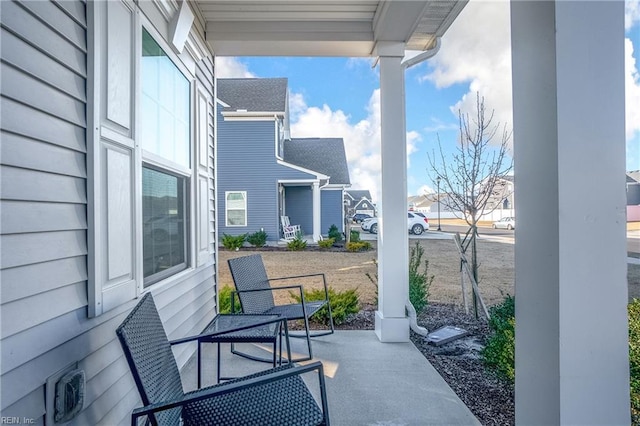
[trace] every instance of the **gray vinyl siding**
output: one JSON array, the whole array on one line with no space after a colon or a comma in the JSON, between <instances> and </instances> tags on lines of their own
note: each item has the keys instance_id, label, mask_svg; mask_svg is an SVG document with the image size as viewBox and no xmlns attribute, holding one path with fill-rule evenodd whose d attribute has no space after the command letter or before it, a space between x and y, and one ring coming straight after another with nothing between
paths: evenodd
<instances>
[{"instance_id":1,"label":"gray vinyl siding","mask_svg":"<svg viewBox=\"0 0 640 426\"><path fill-rule=\"evenodd\" d=\"M311 187L307 186L293 186L285 188L285 208L291 224L300 225L303 234L308 235L313 234L313 195Z\"/></svg>"},{"instance_id":2,"label":"gray vinyl siding","mask_svg":"<svg viewBox=\"0 0 640 426\"><path fill-rule=\"evenodd\" d=\"M1 415L31 418L38 424L44 424L46 379L74 361L86 372L85 407L70 425L129 424L131 410L140 404L138 393L114 331L138 300L132 300L93 318L88 318L88 261L91 254L88 243L87 182L87 32L85 1L34 1L28 2L0 1L1 35L0 146L0 279ZM214 214L213 125L213 62L208 58L197 64L196 75L199 84L206 89L211 109L208 119L208 177L210 185L208 216L211 234L210 259L180 275L180 280L173 280L152 290L169 337L175 338L199 332L215 314ZM178 365L183 367L195 349L189 346L175 350Z\"/></svg>"},{"instance_id":3,"label":"gray vinyl siding","mask_svg":"<svg viewBox=\"0 0 640 426\"><path fill-rule=\"evenodd\" d=\"M330 225L336 225L342 233L344 226L342 213L344 208L343 205L343 190L321 190L321 235L327 236Z\"/></svg>"},{"instance_id":4,"label":"gray vinyl siding","mask_svg":"<svg viewBox=\"0 0 640 426\"><path fill-rule=\"evenodd\" d=\"M263 228L268 235L268 240L276 240L280 238L280 221L278 209L278 179L312 179L309 174L278 164L275 155L275 121L225 121L220 113L218 118L217 161L218 221L219 239L225 234L236 235L255 232ZM225 191L247 191L247 226L226 226Z\"/></svg>"},{"instance_id":5,"label":"gray vinyl siding","mask_svg":"<svg viewBox=\"0 0 640 426\"><path fill-rule=\"evenodd\" d=\"M75 343L90 329L78 330L77 326L86 316L87 293L86 92L87 61L85 6L82 2L72 3L2 1L0 5L2 25L0 34L2 58L0 99L2 111L0 122L1 153L0 180L0 242L2 249L0 260L1 302L1 415L33 418L37 424L43 424L45 411L44 384L48 377L74 360L81 360L83 349Z\"/></svg>"}]
</instances>

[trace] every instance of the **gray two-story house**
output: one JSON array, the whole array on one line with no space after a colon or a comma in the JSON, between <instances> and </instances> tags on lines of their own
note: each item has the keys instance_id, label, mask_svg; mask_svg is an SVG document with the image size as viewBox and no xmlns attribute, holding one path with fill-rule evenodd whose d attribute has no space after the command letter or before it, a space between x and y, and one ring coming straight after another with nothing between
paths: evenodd
<instances>
[{"instance_id":1,"label":"gray two-story house","mask_svg":"<svg viewBox=\"0 0 640 426\"><path fill-rule=\"evenodd\" d=\"M302 232L317 241L321 235L326 235L330 226L335 225L342 231L344 219L343 192L350 182L343 140L339 138L312 138L298 139L290 137L287 78L265 78L261 79L218 79L217 110L218 217L220 234L238 235L263 230L267 233L269 240L279 240L282 236L281 216L288 216L291 224L301 226Z\"/></svg>"}]
</instances>

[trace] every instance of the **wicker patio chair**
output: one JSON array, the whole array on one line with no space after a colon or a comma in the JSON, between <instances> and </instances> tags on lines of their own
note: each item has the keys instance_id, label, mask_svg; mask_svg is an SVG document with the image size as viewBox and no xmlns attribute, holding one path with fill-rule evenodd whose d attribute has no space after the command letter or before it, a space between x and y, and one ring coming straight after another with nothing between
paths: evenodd
<instances>
[{"instance_id":1,"label":"wicker patio chair","mask_svg":"<svg viewBox=\"0 0 640 426\"><path fill-rule=\"evenodd\" d=\"M147 293L118 328L116 332L121 344L144 406L133 411L131 419L131 425L137 425L140 418L146 418L153 425L252 425L329 425L328 409L323 371L320 361L301 367L291 363L217 385L187 393L183 391L179 371L171 349L172 342L168 340L151 294ZM320 390L321 408L315 400L300 374L317 370ZM185 338L175 342L183 343L194 339Z\"/></svg>"},{"instance_id":2,"label":"wicker patio chair","mask_svg":"<svg viewBox=\"0 0 640 426\"><path fill-rule=\"evenodd\" d=\"M275 314L280 315L290 320L304 320L304 334L289 333L290 337L297 337L306 338L309 356L293 360L293 362L305 361L313 358L310 338L334 333L334 327L325 275L321 273L317 274L300 275L276 278L268 278L262 259L260 254L256 254L227 260L236 290L232 294L232 311L234 311L234 293L238 294L242 312L248 314ZM323 281L325 298L321 300L305 302L302 285L293 285L274 287L270 287L270 281L284 280L309 277L321 276ZM309 318L326 305L328 309L329 323L329 329L311 333L309 327ZM290 290L295 289L299 292L300 303L281 305L276 305L273 296L274 291ZM232 352L238 355L255 360L266 362L272 362L269 360L238 351L232 345Z\"/></svg>"}]
</instances>

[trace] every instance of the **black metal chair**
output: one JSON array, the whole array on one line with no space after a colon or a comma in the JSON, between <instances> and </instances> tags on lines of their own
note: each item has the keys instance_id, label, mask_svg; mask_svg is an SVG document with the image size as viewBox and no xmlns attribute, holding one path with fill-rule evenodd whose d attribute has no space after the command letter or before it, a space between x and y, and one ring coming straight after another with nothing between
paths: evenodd
<instances>
[{"instance_id":1,"label":"black metal chair","mask_svg":"<svg viewBox=\"0 0 640 426\"><path fill-rule=\"evenodd\" d=\"M305 335L290 333L290 337L306 337L309 356L293 360L293 362L306 361L313 358L310 338L334 333L334 327L325 275L321 273L274 278L268 278L262 259L259 253L227 260L236 290L232 294L232 313L235 309L234 304L234 293L238 294L242 312L248 314L273 314L280 315L290 320L304 320ZM270 281L285 280L310 277L321 276L323 281L325 298L321 300L305 302L302 285L293 285L274 287L270 287ZM329 323L330 329L311 333L309 327L309 318L326 305L328 309ZM290 290L295 288L299 291L301 303L281 305L276 305L272 293L277 290ZM238 351L232 346L232 353L257 361L270 362L270 359L262 358Z\"/></svg>"},{"instance_id":2,"label":"black metal chair","mask_svg":"<svg viewBox=\"0 0 640 426\"><path fill-rule=\"evenodd\" d=\"M168 340L151 294L147 293L118 328L116 332L121 344L144 406L133 411L131 425L137 425L140 418L145 418L153 425L263 425L329 425L328 409L322 363L316 362L300 367L291 363L217 385L187 393L183 391L179 371L171 349L172 342ZM317 370L320 390L321 408L315 401L301 374ZM175 341L180 343L197 340L200 336Z\"/></svg>"}]
</instances>

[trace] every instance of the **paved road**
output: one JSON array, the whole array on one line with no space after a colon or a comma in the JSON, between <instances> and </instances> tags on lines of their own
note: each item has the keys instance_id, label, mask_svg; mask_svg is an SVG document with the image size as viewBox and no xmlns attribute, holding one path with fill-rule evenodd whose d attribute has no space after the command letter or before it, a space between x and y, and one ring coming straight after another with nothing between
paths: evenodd
<instances>
[{"instance_id":1,"label":"paved road","mask_svg":"<svg viewBox=\"0 0 640 426\"><path fill-rule=\"evenodd\" d=\"M458 225L441 224L441 231L437 231L437 222L430 221L431 230L426 232L420 236L410 234L410 239L446 239L453 238L454 233L459 232L463 238L469 227ZM514 244L515 231L511 231L504 229L494 229L487 227L479 227L479 237L486 240ZM640 231L629 231L627 234L627 251L633 253L638 253L640 256ZM365 231L361 231L361 238L364 240L376 240L377 236L369 233ZM640 263L640 260L629 258L630 263ZM353 229L360 230L361 227L352 225Z\"/></svg>"}]
</instances>

